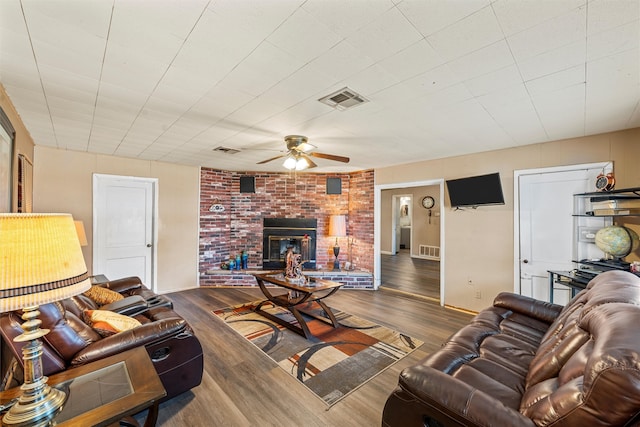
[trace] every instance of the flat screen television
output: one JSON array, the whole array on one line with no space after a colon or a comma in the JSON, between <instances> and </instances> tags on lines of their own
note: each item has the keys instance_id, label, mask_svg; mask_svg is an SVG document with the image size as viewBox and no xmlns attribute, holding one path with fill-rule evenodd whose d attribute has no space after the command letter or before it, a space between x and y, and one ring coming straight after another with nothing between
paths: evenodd
<instances>
[{"instance_id":1,"label":"flat screen television","mask_svg":"<svg viewBox=\"0 0 640 427\"><path fill-rule=\"evenodd\" d=\"M499 173L490 174L456 179L446 181L450 202L452 207L475 207L483 205L491 205L504 204L504 200Z\"/></svg>"}]
</instances>

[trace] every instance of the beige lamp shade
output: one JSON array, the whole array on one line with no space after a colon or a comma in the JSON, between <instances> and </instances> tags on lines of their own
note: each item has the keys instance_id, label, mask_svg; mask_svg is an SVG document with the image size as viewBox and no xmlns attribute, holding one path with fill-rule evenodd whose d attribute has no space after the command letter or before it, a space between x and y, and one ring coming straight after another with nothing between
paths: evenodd
<instances>
[{"instance_id":1,"label":"beige lamp shade","mask_svg":"<svg viewBox=\"0 0 640 427\"><path fill-rule=\"evenodd\" d=\"M12 311L28 307L32 307L68 298L88 290L91 285L73 218L68 214L0 214L0 312Z\"/></svg>"},{"instance_id":2,"label":"beige lamp shade","mask_svg":"<svg viewBox=\"0 0 640 427\"><path fill-rule=\"evenodd\" d=\"M79 241L81 246L86 246L89 244L88 243L85 230L83 223L83 221L79 220L75 220L74 222Z\"/></svg>"},{"instance_id":3,"label":"beige lamp shade","mask_svg":"<svg viewBox=\"0 0 640 427\"><path fill-rule=\"evenodd\" d=\"M343 215L331 215L330 218L328 235L334 237L347 237L346 230L346 217Z\"/></svg>"}]
</instances>

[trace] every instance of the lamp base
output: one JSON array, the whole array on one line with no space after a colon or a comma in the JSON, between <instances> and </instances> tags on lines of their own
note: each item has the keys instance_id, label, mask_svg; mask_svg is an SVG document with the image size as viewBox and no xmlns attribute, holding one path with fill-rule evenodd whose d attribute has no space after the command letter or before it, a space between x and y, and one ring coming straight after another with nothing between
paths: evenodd
<instances>
[{"instance_id":1,"label":"lamp base","mask_svg":"<svg viewBox=\"0 0 640 427\"><path fill-rule=\"evenodd\" d=\"M42 400L36 400L25 398L27 394L23 394L18 401L4 416L2 420L3 425L19 427L22 426L45 426L49 425L51 420L62 408L66 400L67 396L63 391L46 386L43 392ZM42 377L45 383L48 378Z\"/></svg>"},{"instance_id":2,"label":"lamp base","mask_svg":"<svg viewBox=\"0 0 640 427\"><path fill-rule=\"evenodd\" d=\"M16 426L46 426L62 407L66 400L67 396L65 392L51 387L47 385L48 378L42 374L43 372L41 357L43 348L40 338L48 333L48 329L40 329L41 321L37 318L40 313L37 306L23 308L22 318L24 322L22 325L23 333L13 339L17 342L28 342L22 348L24 368L24 382L21 387L22 394L16 404L12 406L2 419L3 425Z\"/></svg>"},{"instance_id":3,"label":"lamp base","mask_svg":"<svg viewBox=\"0 0 640 427\"><path fill-rule=\"evenodd\" d=\"M333 252L335 257L333 269L333 271L340 271L340 263L338 257L340 251L340 247L337 245L337 241L336 244L333 248Z\"/></svg>"}]
</instances>

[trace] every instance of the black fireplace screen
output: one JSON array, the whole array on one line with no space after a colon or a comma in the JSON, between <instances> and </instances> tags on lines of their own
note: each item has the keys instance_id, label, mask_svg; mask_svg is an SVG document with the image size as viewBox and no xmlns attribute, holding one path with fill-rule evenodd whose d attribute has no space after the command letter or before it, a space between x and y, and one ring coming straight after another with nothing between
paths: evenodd
<instances>
[{"instance_id":1,"label":"black fireplace screen","mask_svg":"<svg viewBox=\"0 0 640 427\"><path fill-rule=\"evenodd\" d=\"M288 247L293 248L293 252L297 254L301 254L303 258L303 268L308 269L316 269L316 235L317 219L289 218L265 218L263 232L263 269L285 269L285 257Z\"/></svg>"}]
</instances>

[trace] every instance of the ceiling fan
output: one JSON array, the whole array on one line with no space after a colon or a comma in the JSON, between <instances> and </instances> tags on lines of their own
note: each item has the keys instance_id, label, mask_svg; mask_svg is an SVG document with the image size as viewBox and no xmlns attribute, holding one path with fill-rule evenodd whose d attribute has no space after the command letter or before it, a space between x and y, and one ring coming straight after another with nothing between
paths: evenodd
<instances>
[{"instance_id":1,"label":"ceiling fan","mask_svg":"<svg viewBox=\"0 0 640 427\"><path fill-rule=\"evenodd\" d=\"M262 164L270 162L277 159L286 157L283 166L288 169L302 170L318 166L309 157L313 157L348 163L350 159L346 157L316 152L312 151L317 147L307 142L309 138L299 135L289 135L284 138L288 152L284 154L258 162L257 164Z\"/></svg>"}]
</instances>

